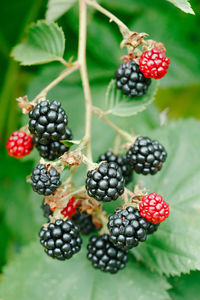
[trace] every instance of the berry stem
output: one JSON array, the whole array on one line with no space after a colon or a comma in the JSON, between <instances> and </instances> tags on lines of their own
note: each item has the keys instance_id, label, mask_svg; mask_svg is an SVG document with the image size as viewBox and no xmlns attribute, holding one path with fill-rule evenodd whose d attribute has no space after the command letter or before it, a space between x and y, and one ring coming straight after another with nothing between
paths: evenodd
<instances>
[{"instance_id":1,"label":"berry stem","mask_svg":"<svg viewBox=\"0 0 200 300\"><path fill-rule=\"evenodd\" d=\"M60 73L60 75L44 88L32 101L32 103L36 103L40 98L45 97L49 90L50 90L54 87L61 81L66 77L75 71L79 69L80 66L79 65L78 60L71 65L71 67L68 66L68 68Z\"/></svg>"},{"instance_id":2,"label":"berry stem","mask_svg":"<svg viewBox=\"0 0 200 300\"><path fill-rule=\"evenodd\" d=\"M91 134L92 112L92 101L90 88L89 83L87 68L86 61L86 49L87 27L87 5L85 0L79 0L79 33L78 54L78 59L80 66L80 71L83 89L84 93L85 101L85 107L86 111L85 120L85 135L84 139L86 140L86 155L92 162L91 140Z\"/></svg>"},{"instance_id":3,"label":"berry stem","mask_svg":"<svg viewBox=\"0 0 200 300\"><path fill-rule=\"evenodd\" d=\"M87 4L92 7L94 8L106 16L110 19L110 22L113 22L117 24L124 38L128 38L126 37L130 36L131 32L129 29L123 22L110 12L98 4L96 1L92 0L86 0Z\"/></svg>"},{"instance_id":4,"label":"berry stem","mask_svg":"<svg viewBox=\"0 0 200 300\"><path fill-rule=\"evenodd\" d=\"M131 143L134 143L134 136L131 135L125 131L121 129L107 118L106 116L105 118L105 112L100 109L101 108L95 107L93 105L93 113L96 115L108 125L112 128L122 137L126 140Z\"/></svg>"}]
</instances>

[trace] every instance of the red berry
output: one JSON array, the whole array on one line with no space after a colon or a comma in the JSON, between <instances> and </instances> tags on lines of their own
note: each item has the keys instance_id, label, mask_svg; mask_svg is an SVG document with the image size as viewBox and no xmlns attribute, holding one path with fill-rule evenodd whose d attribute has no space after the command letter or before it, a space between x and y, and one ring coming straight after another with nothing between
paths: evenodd
<instances>
[{"instance_id":1,"label":"red berry","mask_svg":"<svg viewBox=\"0 0 200 300\"><path fill-rule=\"evenodd\" d=\"M169 58L165 56L165 54L158 49L156 48L153 49L145 52L140 56L139 62L139 66L141 71L145 77L150 78L159 79L163 77L166 73L170 63L170 59Z\"/></svg>"},{"instance_id":2,"label":"red berry","mask_svg":"<svg viewBox=\"0 0 200 300\"><path fill-rule=\"evenodd\" d=\"M78 205L79 204L75 203L75 199L73 196L69 201L67 205L61 212L61 214L65 215L64 216L69 218L70 219L76 214Z\"/></svg>"},{"instance_id":3,"label":"red berry","mask_svg":"<svg viewBox=\"0 0 200 300\"><path fill-rule=\"evenodd\" d=\"M32 151L33 147L33 142L32 137L28 135L24 132L20 131L16 131L12 133L12 135L8 138L8 142L6 143L6 147L8 150L9 155L15 157L15 158L19 158L23 157L27 155Z\"/></svg>"},{"instance_id":4,"label":"red berry","mask_svg":"<svg viewBox=\"0 0 200 300\"><path fill-rule=\"evenodd\" d=\"M140 213L140 215L153 223L159 223L164 221L169 215L169 205L163 200L162 196L158 195L155 193L150 193L149 195L145 195L142 199L142 201L139 205Z\"/></svg>"}]
</instances>

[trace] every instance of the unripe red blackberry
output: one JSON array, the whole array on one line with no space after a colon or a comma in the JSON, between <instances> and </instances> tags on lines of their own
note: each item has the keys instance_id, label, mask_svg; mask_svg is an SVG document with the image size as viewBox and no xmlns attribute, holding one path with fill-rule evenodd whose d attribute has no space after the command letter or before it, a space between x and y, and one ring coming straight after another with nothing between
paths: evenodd
<instances>
[{"instance_id":1,"label":"unripe red blackberry","mask_svg":"<svg viewBox=\"0 0 200 300\"><path fill-rule=\"evenodd\" d=\"M119 66L115 74L116 81L116 85L118 89L122 90L123 94L127 95L127 96L132 98L134 97L138 97L144 95L147 91L151 81L149 78L144 77L143 73L141 72L137 63L133 60L122 64Z\"/></svg>"},{"instance_id":2,"label":"unripe red blackberry","mask_svg":"<svg viewBox=\"0 0 200 300\"><path fill-rule=\"evenodd\" d=\"M159 49L155 48L154 49L143 52L141 56L140 55L139 64L140 70L144 75L146 78L150 78L159 79L166 75L170 62L170 59L162 52Z\"/></svg>"},{"instance_id":3,"label":"unripe red blackberry","mask_svg":"<svg viewBox=\"0 0 200 300\"><path fill-rule=\"evenodd\" d=\"M49 101L41 101L40 103L36 105L34 109L29 112L30 121L29 122L29 129L31 133L35 135L35 137L37 137L39 143L46 145L51 141L58 141L65 132L66 127L68 122L68 118L59 101L47 102Z\"/></svg>"},{"instance_id":4,"label":"unripe red blackberry","mask_svg":"<svg viewBox=\"0 0 200 300\"><path fill-rule=\"evenodd\" d=\"M80 251L82 240L79 234L79 230L77 226L75 226L71 220L66 220L64 221L60 219L59 219L54 223L49 223L47 227L43 226L39 232L40 242L44 248L44 251L51 257L60 260L70 259L73 255Z\"/></svg>"},{"instance_id":5,"label":"unripe red blackberry","mask_svg":"<svg viewBox=\"0 0 200 300\"><path fill-rule=\"evenodd\" d=\"M75 215L77 211L78 205L75 201L75 197L71 197L71 198L68 202L66 206L61 212L61 214L70 219L73 219L71 218Z\"/></svg>"},{"instance_id":6,"label":"unripe red blackberry","mask_svg":"<svg viewBox=\"0 0 200 300\"><path fill-rule=\"evenodd\" d=\"M155 193L150 193L149 195L145 195L142 199L141 203L139 204L140 214L143 217L147 220L150 221L155 224L163 222L169 215L169 205L163 200L162 196L158 195Z\"/></svg>"},{"instance_id":7,"label":"unripe red blackberry","mask_svg":"<svg viewBox=\"0 0 200 300\"><path fill-rule=\"evenodd\" d=\"M130 165L135 172L140 173L144 175L151 174L151 175L155 174L161 169L164 162L165 162L167 155L167 153L164 147L157 141L151 140L150 138L146 137L139 136L134 143L127 152L126 155L127 160Z\"/></svg>"},{"instance_id":8,"label":"unripe red blackberry","mask_svg":"<svg viewBox=\"0 0 200 300\"><path fill-rule=\"evenodd\" d=\"M24 132L20 131L14 131L10 137L8 138L8 142L6 143L6 147L8 150L9 155L14 157L17 158L21 158L27 155L31 152L33 148L33 144L32 137L28 135Z\"/></svg>"},{"instance_id":9,"label":"unripe red blackberry","mask_svg":"<svg viewBox=\"0 0 200 300\"><path fill-rule=\"evenodd\" d=\"M124 179L122 175L121 170L118 165L114 162L109 163L105 162L106 163L101 163L99 167L88 172L87 174L86 185L86 189L89 196L94 198L99 201L103 201L108 202L114 200L116 200L119 196L123 194L124 190Z\"/></svg>"},{"instance_id":10,"label":"unripe red blackberry","mask_svg":"<svg viewBox=\"0 0 200 300\"><path fill-rule=\"evenodd\" d=\"M128 163L126 157L126 155L118 156L111 151L107 151L107 152L99 156L98 162L105 161L109 162L113 162L117 163L120 168L125 181L125 184L127 184L132 181L132 177L133 172L132 169Z\"/></svg>"},{"instance_id":11,"label":"unripe red blackberry","mask_svg":"<svg viewBox=\"0 0 200 300\"><path fill-rule=\"evenodd\" d=\"M39 152L41 157L42 157L49 160L54 160L62 155L69 150L70 147L66 147L62 142L56 141L51 141L46 145L44 145L38 142L39 139L36 137L35 136L34 141ZM60 140L72 140L73 136L71 131L68 127L67 129L66 127L65 134L61 136Z\"/></svg>"},{"instance_id":12,"label":"unripe red blackberry","mask_svg":"<svg viewBox=\"0 0 200 300\"><path fill-rule=\"evenodd\" d=\"M39 194L47 196L51 195L61 184L60 177L60 175L54 167L50 167L50 171L49 169L48 171L44 164L38 164L33 170L31 178L32 182L32 186L33 190Z\"/></svg>"},{"instance_id":13,"label":"unripe red blackberry","mask_svg":"<svg viewBox=\"0 0 200 300\"><path fill-rule=\"evenodd\" d=\"M130 206L125 209L117 209L115 213L113 215L109 216L108 228L110 233L110 241L116 246L123 249L130 249L137 246L139 242L143 242L146 240L147 236L147 230L149 226L147 221L145 218L141 217L139 210L136 208Z\"/></svg>"},{"instance_id":14,"label":"unripe red blackberry","mask_svg":"<svg viewBox=\"0 0 200 300\"><path fill-rule=\"evenodd\" d=\"M92 236L89 241L89 243L87 247L88 251L88 256L87 254L88 259L92 262L93 267L99 269L104 272L115 273L124 268L126 263L128 259L128 251L120 249L119 249L115 246L109 241L109 235L105 234L103 235L98 237L96 236Z\"/></svg>"}]
</instances>

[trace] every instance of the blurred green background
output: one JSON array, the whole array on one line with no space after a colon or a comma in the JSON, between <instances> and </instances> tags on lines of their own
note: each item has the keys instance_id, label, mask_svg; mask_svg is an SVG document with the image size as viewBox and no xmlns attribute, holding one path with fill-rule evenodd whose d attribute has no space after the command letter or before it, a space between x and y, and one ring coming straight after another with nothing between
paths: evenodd
<instances>
[{"instance_id":1,"label":"blurred green background","mask_svg":"<svg viewBox=\"0 0 200 300\"><path fill-rule=\"evenodd\" d=\"M30 173L37 155L35 151L31 156L20 161L8 156L5 150L5 144L8 137L13 131L22 127L27 119L22 116L16 104L15 98L27 94L30 99L35 95L58 74L61 68L56 62L44 66L22 67L10 57L11 48L22 39L28 24L39 19L44 19L47 1L37 0L12 0L8 1L2 0L0 12L0 65L1 69L0 84L0 150L1 158L0 177L1 181L0 190L0 273L5 265L11 261L16 253L20 251L21 247L27 244L35 238L39 227L44 221L39 205L34 201L34 197L24 179ZM166 1L162 0L145 0L141 1L131 0L104 0L100 3L110 10L126 23L132 30L150 33L150 38L163 42L167 49L167 55L172 59L168 74L165 78L161 80L155 103L157 108L153 106L148 109L149 113L144 113L145 126L151 129L157 126L153 111L157 109L161 112L166 109L168 118L200 118L200 30L200 18L198 13L200 9L200 0L192 0L191 4L197 16L186 14ZM112 23L108 26L108 20L103 16L89 8L87 53L90 81L94 87L93 96L97 102L104 96L106 87L115 70L119 63L119 57L124 54L119 48L121 37L116 26ZM78 23L77 4L59 19L58 23L62 26L66 36L66 60L72 55L76 56ZM80 89L80 83L76 85L77 79L76 74L49 94L60 99L66 98L74 101L81 96ZM200 274L193 271L191 289L196 289ZM172 279L174 285L179 285L175 293L188 275L184 275L179 279ZM80 125L73 122L75 136L79 134ZM68 83L68 92L65 91L65 83ZM178 296L183 300L182 290ZM77 94L74 99L73 93L75 89ZM191 292L187 290L184 295Z\"/></svg>"}]
</instances>

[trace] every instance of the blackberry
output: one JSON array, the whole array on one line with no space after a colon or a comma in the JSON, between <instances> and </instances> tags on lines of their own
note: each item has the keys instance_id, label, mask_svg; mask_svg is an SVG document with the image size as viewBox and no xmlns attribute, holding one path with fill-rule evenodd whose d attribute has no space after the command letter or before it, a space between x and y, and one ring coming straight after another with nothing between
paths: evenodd
<instances>
[{"instance_id":1,"label":"blackberry","mask_svg":"<svg viewBox=\"0 0 200 300\"><path fill-rule=\"evenodd\" d=\"M32 134L34 134L38 141L42 144L46 145L51 141L58 141L65 132L65 128L66 128L68 122L68 118L65 112L61 107L61 103L58 101L49 102L47 101L42 101L38 104L37 104L35 108L29 112L30 121L29 122L29 129Z\"/></svg>"},{"instance_id":2,"label":"blackberry","mask_svg":"<svg viewBox=\"0 0 200 300\"><path fill-rule=\"evenodd\" d=\"M80 230L81 234L87 235L93 232L97 231L97 227L93 224L92 220L92 216L88 214L88 213L84 211L82 213L78 208L76 213L72 218L72 222L73 220L74 224L78 226Z\"/></svg>"},{"instance_id":3,"label":"blackberry","mask_svg":"<svg viewBox=\"0 0 200 300\"><path fill-rule=\"evenodd\" d=\"M147 236L148 222L144 218L140 216L140 213L138 209L130 206L125 209L118 209L113 215L109 216L108 228L110 233L110 239L113 244L120 248L126 249L130 249L137 246L139 242L143 242L146 240Z\"/></svg>"},{"instance_id":4,"label":"blackberry","mask_svg":"<svg viewBox=\"0 0 200 300\"><path fill-rule=\"evenodd\" d=\"M124 268L126 263L128 259L128 251L120 249L119 249L115 246L109 241L109 237L108 233L98 237L96 236L92 236L89 241L89 243L87 247L88 251L88 256L87 254L88 259L92 262L93 267L105 272L115 273Z\"/></svg>"},{"instance_id":5,"label":"blackberry","mask_svg":"<svg viewBox=\"0 0 200 300\"><path fill-rule=\"evenodd\" d=\"M137 138L135 142L126 153L126 157L128 162L135 172L140 173L144 175L151 174L155 174L161 169L163 162L165 162L167 155L167 153L164 147L157 141L151 140L150 138L141 136Z\"/></svg>"},{"instance_id":6,"label":"blackberry","mask_svg":"<svg viewBox=\"0 0 200 300\"><path fill-rule=\"evenodd\" d=\"M123 94L127 95L127 96L132 98L141 96L146 93L149 86L151 82L151 79L144 77L143 73L139 70L139 65L133 60L126 63L124 63L120 65L115 73L116 83L117 88L121 90L122 90Z\"/></svg>"},{"instance_id":7,"label":"blackberry","mask_svg":"<svg viewBox=\"0 0 200 300\"><path fill-rule=\"evenodd\" d=\"M51 167L49 171L46 168L44 164L38 164L33 170L31 178L32 182L32 186L33 190L39 194L41 194L47 196L51 195L61 184L60 177L60 175L54 167Z\"/></svg>"},{"instance_id":8,"label":"blackberry","mask_svg":"<svg viewBox=\"0 0 200 300\"><path fill-rule=\"evenodd\" d=\"M81 248L82 240L79 234L79 230L77 226L75 226L71 220L69 220L63 221L62 219L58 219L55 223L50 223L49 222L48 227L42 227L39 233L40 241L40 242L44 248L44 250L47 254L48 255L59 260L63 260L71 258L75 253L79 252L80 248Z\"/></svg>"},{"instance_id":9,"label":"blackberry","mask_svg":"<svg viewBox=\"0 0 200 300\"><path fill-rule=\"evenodd\" d=\"M88 172L87 174L86 185L86 189L88 193L89 196L94 198L99 201L103 201L108 202L112 200L116 200L119 196L123 194L124 190L124 179L122 175L121 170L118 165L114 162L110 162L110 163L105 162L100 164L98 168Z\"/></svg>"},{"instance_id":10,"label":"blackberry","mask_svg":"<svg viewBox=\"0 0 200 300\"><path fill-rule=\"evenodd\" d=\"M148 223L147 234L151 234L157 231L158 227L160 224L161 223L158 223L156 224L149 221Z\"/></svg>"},{"instance_id":11,"label":"blackberry","mask_svg":"<svg viewBox=\"0 0 200 300\"><path fill-rule=\"evenodd\" d=\"M62 143L58 141L51 141L46 145L44 145L38 142L39 139L36 137L35 136L34 141L39 152L41 157L45 158L49 160L54 160L62 155L69 150L70 147L67 147ZM65 134L61 136L60 140L72 140L73 138L71 130L68 128L66 128L65 133Z\"/></svg>"},{"instance_id":12,"label":"blackberry","mask_svg":"<svg viewBox=\"0 0 200 300\"><path fill-rule=\"evenodd\" d=\"M51 210L49 205L48 204L44 204L44 200L43 199L41 207L43 211L43 216L48 219L48 222L50 220L49 216L51 215L52 217L53 213L52 210Z\"/></svg>"},{"instance_id":13,"label":"blackberry","mask_svg":"<svg viewBox=\"0 0 200 300\"><path fill-rule=\"evenodd\" d=\"M116 162L121 169L122 174L123 178L124 176L125 184L127 184L132 181L132 169L128 163L125 155L119 156L115 155L113 152L109 151L106 152L106 153L99 156L98 162L104 161L111 162Z\"/></svg>"}]
</instances>

